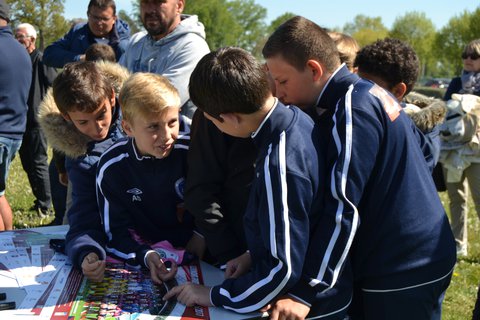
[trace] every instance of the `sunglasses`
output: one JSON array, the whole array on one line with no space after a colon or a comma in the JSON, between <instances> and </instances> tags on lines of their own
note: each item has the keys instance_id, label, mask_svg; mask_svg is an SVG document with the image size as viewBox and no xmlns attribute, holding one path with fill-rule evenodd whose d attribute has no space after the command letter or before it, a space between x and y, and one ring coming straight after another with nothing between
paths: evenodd
<instances>
[{"instance_id":1,"label":"sunglasses","mask_svg":"<svg viewBox=\"0 0 480 320\"><path fill-rule=\"evenodd\" d=\"M462 59L466 59L470 57L472 60L476 60L480 58L480 55L476 54L478 53L462 53L462 56L461 54Z\"/></svg>"}]
</instances>

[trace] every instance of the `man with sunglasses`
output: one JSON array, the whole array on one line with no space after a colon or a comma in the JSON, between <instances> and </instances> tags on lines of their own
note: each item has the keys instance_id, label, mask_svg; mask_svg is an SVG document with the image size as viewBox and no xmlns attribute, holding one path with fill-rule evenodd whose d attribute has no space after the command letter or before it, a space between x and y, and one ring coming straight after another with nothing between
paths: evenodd
<instances>
[{"instance_id":1,"label":"man with sunglasses","mask_svg":"<svg viewBox=\"0 0 480 320\"><path fill-rule=\"evenodd\" d=\"M114 0L90 0L87 11L88 23L81 23L74 25L66 35L46 48L44 54L44 61L46 65L58 68L62 68L67 63L76 61L85 60L85 52L89 46L95 43L104 43L109 45L115 50L117 62L124 52L130 37L130 30L128 24L116 17L116 5Z\"/></svg>"}]
</instances>

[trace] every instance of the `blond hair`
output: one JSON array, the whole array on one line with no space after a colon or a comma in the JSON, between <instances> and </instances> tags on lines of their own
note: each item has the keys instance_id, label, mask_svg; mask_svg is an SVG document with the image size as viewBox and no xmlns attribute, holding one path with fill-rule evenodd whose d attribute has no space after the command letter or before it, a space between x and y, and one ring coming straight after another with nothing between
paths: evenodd
<instances>
[{"instance_id":1,"label":"blond hair","mask_svg":"<svg viewBox=\"0 0 480 320\"><path fill-rule=\"evenodd\" d=\"M169 107L180 108L180 98L177 89L170 83L168 79L161 75L150 73L135 73L127 79L122 88L119 95L119 100L123 117L127 121L132 121L137 116L141 116L146 119L153 113L159 113Z\"/></svg>"},{"instance_id":2,"label":"blond hair","mask_svg":"<svg viewBox=\"0 0 480 320\"><path fill-rule=\"evenodd\" d=\"M356 55L360 48L356 40L352 37L343 33L333 31L329 31L328 34L334 41L336 46L339 53L341 62L346 64L348 68L352 71L354 68L354 63Z\"/></svg>"},{"instance_id":3,"label":"blond hair","mask_svg":"<svg viewBox=\"0 0 480 320\"><path fill-rule=\"evenodd\" d=\"M470 54L474 53L478 55L480 55L480 39L477 39L473 40L466 45L463 51L464 54Z\"/></svg>"}]
</instances>

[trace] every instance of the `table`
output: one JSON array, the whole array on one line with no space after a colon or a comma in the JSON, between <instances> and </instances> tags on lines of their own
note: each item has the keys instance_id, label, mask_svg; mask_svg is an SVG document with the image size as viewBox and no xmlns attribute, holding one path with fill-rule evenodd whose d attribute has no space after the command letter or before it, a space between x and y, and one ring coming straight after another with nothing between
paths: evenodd
<instances>
[{"instance_id":1,"label":"table","mask_svg":"<svg viewBox=\"0 0 480 320\"><path fill-rule=\"evenodd\" d=\"M35 258L34 252L39 252L41 244L32 246L29 253L32 258L26 260L20 252L18 259L23 263L20 268L16 268L11 272L7 272L5 267L0 268L0 292L6 292L7 296L7 301L15 301L18 309L24 303L27 296L27 290L29 293L37 287L28 285L28 275L23 286L17 282L17 278L12 277L12 273L25 275L29 273L29 270L36 268L35 264L39 264L39 258ZM261 313L239 314L221 308L211 307L207 309L211 319L233 320L248 319L259 319L267 315L262 315ZM200 264L201 271L205 285L214 285L223 282L223 272L220 270L202 261ZM62 226L57 226L34 228L29 230L40 234L58 238L64 237L69 227L64 225ZM0 311L0 319L49 319L40 315L34 316L25 314L25 310L17 310ZM0 264L6 261L1 259L3 255L7 254L11 246L3 235L8 235L4 232L0 232ZM59 265L60 271L56 271L59 275L62 268L63 264L69 264L68 259L62 255L57 256L61 256L57 261L52 263ZM39 282L39 278L48 275L48 272L42 272L40 276L38 274L32 281ZM27 233L23 230L16 230L12 232L18 234ZM32 243L35 243L35 238L28 240ZM50 259L50 265L55 258Z\"/></svg>"}]
</instances>

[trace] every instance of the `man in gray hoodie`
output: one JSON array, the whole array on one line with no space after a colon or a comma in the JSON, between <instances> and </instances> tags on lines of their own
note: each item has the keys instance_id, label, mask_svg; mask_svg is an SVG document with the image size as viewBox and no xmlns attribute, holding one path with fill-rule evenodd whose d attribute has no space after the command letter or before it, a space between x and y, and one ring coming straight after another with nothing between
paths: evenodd
<instances>
[{"instance_id":1,"label":"man in gray hoodie","mask_svg":"<svg viewBox=\"0 0 480 320\"><path fill-rule=\"evenodd\" d=\"M177 89L180 95L182 107L181 113L192 119L195 108L189 99L188 86L190 75L200 59L210 51L205 39L204 25L198 21L198 17L194 15L182 15L186 0L140 0L140 16L146 31L139 32L133 36L126 50L119 63L132 72L150 72L160 74L168 78Z\"/></svg>"}]
</instances>

